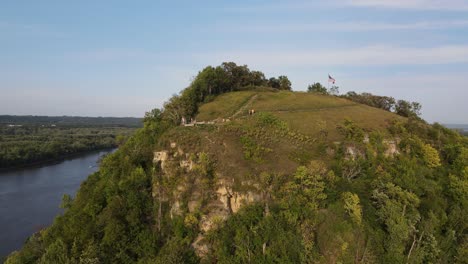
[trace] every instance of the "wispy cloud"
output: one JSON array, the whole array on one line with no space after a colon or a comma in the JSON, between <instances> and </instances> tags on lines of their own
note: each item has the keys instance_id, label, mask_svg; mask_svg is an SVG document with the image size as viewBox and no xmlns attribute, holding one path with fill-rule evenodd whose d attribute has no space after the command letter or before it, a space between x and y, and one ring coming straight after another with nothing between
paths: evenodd
<instances>
[{"instance_id":1,"label":"wispy cloud","mask_svg":"<svg viewBox=\"0 0 468 264\"><path fill-rule=\"evenodd\" d=\"M222 9L227 11L244 13L259 12L276 12L310 10L312 9L323 8L327 9L331 8L354 7L390 8L393 9L404 9L423 10L468 11L468 0L341 0L319 1L292 0L290 1L270 1L272 2L258 4L250 3L246 6L236 6L238 5L223 7Z\"/></svg>"},{"instance_id":2,"label":"wispy cloud","mask_svg":"<svg viewBox=\"0 0 468 264\"><path fill-rule=\"evenodd\" d=\"M260 33L281 32L328 32L332 31L337 32L359 32L376 31L399 30L430 30L468 27L468 20L443 20L439 21L422 21L407 23L384 23L365 21L358 21L342 22L338 23L325 21L320 23L291 23L287 24L283 23L279 24L275 23L264 23L260 22L250 23L248 27L244 25L240 26L237 24L232 26L218 25L216 29L223 30L229 30L239 32L256 32Z\"/></svg>"},{"instance_id":3,"label":"wispy cloud","mask_svg":"<svg viewBox=\"0 0 468 264\"><path fill-rule=\"evenodd\" d=\"M313 8L329 7L331 5L324 1L297 1L292 0L288 1L270 1L266 3L258 3L248 2L249 5L239 6L237 2L231 2L236 4L231 6L230 5L224 6L221 9L225 11L237 13L246 13L269 12L277 12L292 11L305 10Z\"/></svg>"},{"instance_id":4,"label":"wispy cloud","mask_svg":"<svg viewBox=\"0 0 468 264\"><path fill-rule=\"evenodd\" d=\"M346 0L345 3L347 5L361 7L372 7L387 8L410 9L438 10L466 11L468 11L468 0ZM342 3L342 1L336 1L336 3Z\"/></svg>"},{"instance_id":5,"label":"wispy cloud","mask_svg":"<svg viewBox=\"0 0 468 264\"><path fill-rule=\"evenodd\" d=\"M426 48L410 48L383 45L379 46L371 46L360 48L349 49L317 50L307 50L299 51L295 50L287 51L245 51L205 54L198 54L194 57L201 58L209 58L213 61L224 61L231 60L254 65L279 66L312 66L335 65L363 66L384 65L426 65L439 64L462 63L468 63L468 45L443 46Z\"/></svg>"}]
</instances>

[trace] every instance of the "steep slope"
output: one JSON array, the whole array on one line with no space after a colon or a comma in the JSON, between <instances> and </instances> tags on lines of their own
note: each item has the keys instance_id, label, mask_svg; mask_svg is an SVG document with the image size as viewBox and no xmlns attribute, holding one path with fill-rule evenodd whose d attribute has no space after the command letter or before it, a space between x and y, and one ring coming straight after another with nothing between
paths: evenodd
<instances>
[{"instance_id":1,"label":"steep slope","mask_svg":"<svg viewBox=\"0 0 468 264\"><path fill-rule=\"evenodd\" d=\"M419 120L404 118L388 112L332 96L286 91L252 91L224 93L199 107L195 126L168 125L157 110L145 119L145 127L116 152L104 160L99 171L88 178L74 200L64 198L65 214L57 218L53 225L32 237L21 251L12 254L7 263L219 263L392 263L464 262L467 251L468 141L458 134L438 125L430 126ZM248 109L255 109L255 114L249 115Z\"/></svg>"}]
</instances>

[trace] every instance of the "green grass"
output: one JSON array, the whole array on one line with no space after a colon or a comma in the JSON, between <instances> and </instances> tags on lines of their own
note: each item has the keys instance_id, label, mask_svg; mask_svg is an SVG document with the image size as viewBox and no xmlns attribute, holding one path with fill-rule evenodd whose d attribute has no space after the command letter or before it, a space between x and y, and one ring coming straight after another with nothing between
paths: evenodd
<instances>
[{"instance_id":1,"label":"green grass","mask_svg":"<svg viewBox=\"0 0 468 264\"><path fill-rule=\"evenodd\" d=\"M212 126L179 127L167 134L168 140L177 141L183 149L189 149L193 151L209 153L217 160L217 167L220 177L235 178L240 182L245 181L248 177L257 175L263 171L291 173L301 164L305 164L312 159L326 160L325 149L335 141L343 141L342 137L336 127L343 123L345 119L349 119L368 132L375 130L381 131L385 135L390 121L401 117L383 110L355 103L345 99L329 96L300 92L243 91L224 94L216 98L212 102L202 105L199 110L198 121L209 121L221 118L228 118L240 110L244 110L227 123L218 123ZM249 116L247 111L252 108L256 110L255 116ZM327 131L327 137L323 138L323 131ZM280 122L275 121L274 117L278 118Z\"/></svg>"},{"instance_id":2,"label":"green grass","mask_svg":"<svg viewBox=\"0 0 468 264\"><path fill-rule=\"evenodd\" d=\"M197 121L209 121L214 120L220 118L229 118L239 110L244 104L248 102L250 98L257 93L253 91L242 91L238 92L227 93L219 96L212 102L202 105L199 110L199 113L196 118Z\"/></svg>"},{"instance_id":3,"label":"green grass","mask_svg":"<svg viewBox=\"0 0 468 264\"><path fill-rule=\"evenodd\" d=\"M207 121L219 118L227 118L231 116L240 109L248 102L250 103L247 109L237 116L237 119L248 118L248 109L253 108L257 113L266 112L271 113L287 123L290 128L298 132L309 136L316 137L320 131L324 129L328 132L328 140L339 140L340 136L336 129L337 125L342 123L346 119L353 120L359 126L368 131L375 130L384 131L390 121L403 118L390 112L360 104L355 103L346 99L318 94L301 92L289 92L285 91L277 92L264 92L246 91L225 94L218 97L213 101L202 106L197 117L198 121ZM254 100L250 100L255 95Z\"/></svg>"},{"instance_id":4,"label":"green grass","mask_svg":"<svg viewBox=\"0 0 468 264\"><path fill-rule=\"evenodd\" d=\"M331 108L333 108L356 105L356 103L343 99L335 97L316 94L301 92L290 92L282 91L284 92L272 93L259 93L257 98L252 106L258 111L310 111Z\"/></svg>"}]
</instances>

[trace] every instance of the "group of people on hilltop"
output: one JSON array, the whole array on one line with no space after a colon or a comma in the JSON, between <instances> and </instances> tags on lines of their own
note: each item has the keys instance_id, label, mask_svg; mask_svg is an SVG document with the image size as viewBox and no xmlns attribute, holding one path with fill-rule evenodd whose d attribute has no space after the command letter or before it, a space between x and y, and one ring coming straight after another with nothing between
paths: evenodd
<instances>
[{"instance_id":1,"label":"group of people on hilltop","mask_svg":"<svg viewBox=\"0 0 468 264\"><path fill-rule=\"evenodd\" d=\"M195 122L197 122L192 118L190 118L190 122L188 122L188 120L184 117L182 117L181 120L181 125L191 124Z\"/></svg>"}]
</instances>

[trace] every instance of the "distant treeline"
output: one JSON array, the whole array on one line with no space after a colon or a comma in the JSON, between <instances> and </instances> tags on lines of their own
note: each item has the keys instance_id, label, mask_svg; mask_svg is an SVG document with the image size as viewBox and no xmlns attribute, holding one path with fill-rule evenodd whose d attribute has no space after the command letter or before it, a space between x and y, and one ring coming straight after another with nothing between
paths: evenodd
<instances>
[{"instance_id":1,"label":"distant treeline","mask_svg":"<svg viewBox=\"0 0 468 264\"><path fill-rule=\"evenodd\" d=\"M0 124L11 124L20 125L33 124L65 126L84 126L88 127L93 126L108 126L131 127L142 127L142 118L124 117L90 117L68 116L37 116L29 115L25 116L7 115L0 115Z\"/></svg>"},{"instance_id":2,"label":"distant treeline","mask_svg":"<svg viewBox=\"0 0 468 264\"><path fill-rule=\"evenodd\" d=\"M112 148L116 147L137 129L126 124L117 124L114 126L103 126L95 122L90 125L83 123L73 126L69 124L62 126L55 126L36 124L15 125L15 126L0 124L0 169L27 166L48 161L59 160L71 155L82 153L94 150Z\"/></svg>"},{"instance_id":3,"label":"distant treeline","mask_svg":"<svg viewBox=\"0 0 468 264\"><path fill-rule=\"evenodd\" d=\"M468 124L444 124L445 127L456 130L457 131L461 134L465 136L468 136Z\"/></svg>"}]
</instances>

